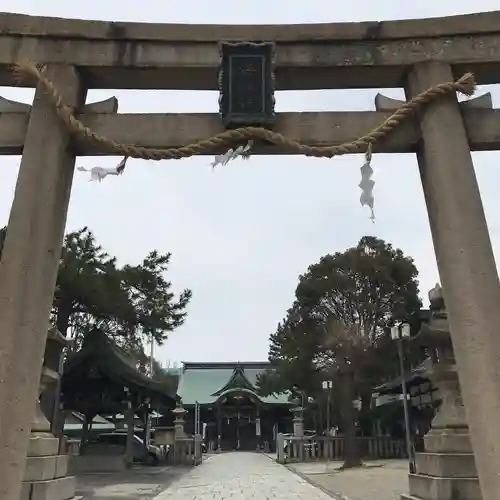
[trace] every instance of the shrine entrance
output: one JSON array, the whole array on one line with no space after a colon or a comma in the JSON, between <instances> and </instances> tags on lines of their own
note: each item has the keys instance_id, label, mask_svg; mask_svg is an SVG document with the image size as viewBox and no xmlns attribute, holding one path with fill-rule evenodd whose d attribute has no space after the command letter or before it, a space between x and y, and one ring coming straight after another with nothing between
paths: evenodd
<instances>
[{"instance_id":1,"label":"shrine entrance","mask_svg":"<svg viewBox=\"0 0 500 500\"><path fill-rule=\"evenodd\" d=\"M258 401L251 393L235 390L222 395L218 403L220 406L221 430L221 447L222 451L246 451L255 450L259 447L261 438L261 432Z\"/></svg>"},{"instance_id":2,"label":"shrine entrance","mask_svg":"<svg viewBox=\"0 0 500 500\"><path fill-rule=\"evenodd\" d=\"M0 500L19 499L28 445L30 426L37 392L72 183L76 155L112 155L155 160L184 158L200 154L216 156L213 166L256 154L298 154L327 158L354 153L367 155L361 170L361 203L373 209L372 152L417 153L420 173L451 332L483 500L496 500L500 489L500 441L492 437L500 435L500 284L470 150L500 150L500 114L487 95L459 104L455 92L472 95L476 84L500 84L500 12L489 13L431 19L357 23L258 26L172 25L102 22L45 18L2 13L0 41L0 85L23 85L37 88L32 106L0 99L0 154L23 154L3 248L0 277L0 468L4 475L0 487ZM219 90L220 114L117 114L117 99L85 105L87 88ZM373 112L274 113L274 90L299 90L404 87L408 101L400 102L378 96ZM92 179L126 173L124 160L111 172L93 170ZM425 473L417 481L433 476Z\"/></svg>"},{"instance_id":3,"label":"shrine entrance","mask_svg":"<svg viewBox=\"0 0 500 500\"><path fill-rule=\"evenodd\" d=\"M205 425L205 441L207 449L214 451L253 451L257 450L274 451L277 432L290 432L292 428L290 408L294 405L289 401L288 394L261 396L258 390L258 377L274 367L268 362L201 362L193 363L185 362L183 366L177 392L188 412L187 428L189 433L195 432L196 426L193 418L195 414L194 407L199 407L200 422Z\"/></svg>"}]
</instances>

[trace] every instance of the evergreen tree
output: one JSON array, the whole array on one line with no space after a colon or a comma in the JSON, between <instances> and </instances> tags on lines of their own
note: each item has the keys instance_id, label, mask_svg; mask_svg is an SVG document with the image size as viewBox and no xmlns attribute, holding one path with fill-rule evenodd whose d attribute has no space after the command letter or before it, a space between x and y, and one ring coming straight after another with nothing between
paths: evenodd
<instances>
[{"instance_id":1,"label":"evergreen tree","mask_svg":"<svg viewBox=\"0 0 500 500\"><path fill-rule=\"evenodd\" d=\"M343 252L324 256L301 276L296 291L296 300L275 333L271 335L269 357L275 369L274 373L269 373L258 379L262 393L279 392L296 384L320 402L322 398L321 381L327 379L334 381L334 395L340 407L341 425L346 441L345 467L355 466L360 462L356 447L356 422L359 417L352 403L357 397L361 398L363 415L369 408L373 387L396 374L398 366L396 348L390 339L389 328L396 321L406 321L418 328L421 303L418 294L418 272L412 259L382 240L372 237L363 237L358 245ZM417 358L421 359L421 353L416 353Z\"/></svg>"},{"instance_id":2,"label":"evergreen tree","mask_svg":"<svg viewBox=\"0 0 500 500\"><path fill-rule=\"evenodd\" d=\"M191 297L191 290L184 290L177 299L171 289L171 283L165 279L171 257L171 253L163 254L156 251L150 252L139 265L118 267L115 258L109 255L97 242L93 234L87 227L65 235L63 244L51 317L52 322L63 334L74 338L76 349L80 345L86 333L97 326L115 339L123 347L135 346L141 348L143 341L153 338L156 343L162 344L170 332L183 324L186 316L186 309ZM5 237L6 227L0 230L0 253Z\"/></svg>"},{"instance_id":3,"label":"evergreen tree","mask_svg":"<svg viewBox=\"0 0 500 500\"><path fill-rule=\"evenodd\" d=\"M139 265L118 267L115 258L110 256L97 244L93 235L87 228L66 235L63 246L53 309L54 323L64 335L71 329L71 335L79 342L89 330L95 327L101 328L123 346L135 345L140 346L144 340L153 340L160 345L167 337L168 333L184 323L186 315L186 308L191 297L191 290L184 290L177 300L171 290L171 283L165 279L171 254L161 254L156 251L150 252Z\"/></svg>"}]
</instances>

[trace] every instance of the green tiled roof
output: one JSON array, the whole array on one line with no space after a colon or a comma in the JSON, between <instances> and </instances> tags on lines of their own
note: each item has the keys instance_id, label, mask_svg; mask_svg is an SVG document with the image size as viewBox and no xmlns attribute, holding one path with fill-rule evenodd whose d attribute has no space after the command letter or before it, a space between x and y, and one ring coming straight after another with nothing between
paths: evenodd
<instances>
[{"instance_id":1,"label":"green tiled roof","mask_svg":"<svg viewBox=\"0 0 500 500\"><path fill-rule=\"evenodd\" d=\"M101 330L96 329L88 333L81 349L68 357L64 367L64 373L62 379L62 392L75 392L76 388L88 376L89 366L113 380L118 384L129 387L132 392L137 391L141 392L160 401L166 405L174 406L177 398L171 394L163 384L146 376L138 371L130 359L120 347Z\"/></svg>"},{"instance_id":2,"label":"green tiled roof","mask_svg":"<svg viewBox=\"0 0 500 500\"><path fill-rule=\"evenodd\" d=\"M231 387L236 389L235 382L241 381L243 386L242 388L249 389L248 384L244 383L245 379L250 383L259 399L266 404L289 404L288 398L288 394L273 395L265 397L259 396L256 388L258 375L264 372L270 368L270 364L265 362L243 362L239 363L185 363L180 378L178 389L178 396L181 398L184 405L193 405L196 401L201 404L211 404L216 402L221 392L228 384L231 380Z\"/></svg>"}]
</instances>

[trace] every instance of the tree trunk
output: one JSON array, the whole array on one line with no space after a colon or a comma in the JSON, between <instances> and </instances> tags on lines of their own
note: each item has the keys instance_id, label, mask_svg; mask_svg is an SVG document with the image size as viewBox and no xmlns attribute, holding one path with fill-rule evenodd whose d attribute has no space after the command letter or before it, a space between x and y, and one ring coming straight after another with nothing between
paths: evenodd
<instances>
[{"instance_id":1,"label":"tree trunk","mask_svg":"<svg viewBox=\"0 0 500 500\"><path fill-rule=\"evenodd\" d=\"M356 432L356 427L357 413L353 405L354 395L354 382L352 374L349 370L344 373L339 373L340 382L339 386L340 398L340 406L341 418L344 436L344 462L342 468L351 468L360 466L362 464L359 452L358 442Z\"/></svg>"},{"instance_id":2,"label":"tree trunk","mask_svg":"<svg viewBox=\"0 0 500 500\"><path fill-rule=\"evenodd\" d=\"M96 414L94 413L85 413L84 416L84 420L82 428L81 440L80 444L83 445L89 441L91 436L91 432L93 419L94 419Z\"/></svg>"},{"instance_id":3,"label":"tree trunk","mask_svg":"<svg viewBox=\"0 0 500 500\"><path fill-rule=\"evenodd\" d=\"M134 452L133 448L134 432L134 421L135 413L130 401L125 412L125 420L127 427L126 450L126 459L127 467L131 467L133 463L133 456Z\"/></svg>"},{"instance_id":4,"label":"tree trunk","mask_svg":"<svg viewBox=\"0 0 500 500\"><path fill-rule=\"evenodd\" d=\"M58 309L56 320L56 327L63 336L67 337L67 331L69 327L70 318L73 311L72 303L67 303L67 301L61 300Z\"/></svg>"},{"instance_id":5,"label":"tree trunk","mask_svg":"<svg viewBox=\"0 0 500 500\"><path fill-rule=\"evenodd\" d=\"M372 420L370 416L371 404L372 397L371 388L368 390L362 390L360 395L361 403L361 408L359 416L359 423L361 431L361 435L365 437L373 435L372 426Z\"/></svg>"}]
</instances>

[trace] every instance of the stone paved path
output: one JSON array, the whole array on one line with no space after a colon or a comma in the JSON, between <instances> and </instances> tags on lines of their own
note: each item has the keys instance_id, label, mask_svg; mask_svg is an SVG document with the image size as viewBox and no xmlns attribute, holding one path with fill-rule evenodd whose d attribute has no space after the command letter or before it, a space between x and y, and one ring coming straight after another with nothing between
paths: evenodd
<instances>
[{"instance_id":1,"label":"stone paved path","mask_svg":"<svg viewBox=\"0 0 500 500\"><path fill-rule=\"evenodd\" d=\"M332 497L320 490L286 468L278 464L265 455L254 453L235 452L211 456L206 459L203 464L191 470L177 481L173 482L168 489L156 496L154 500L255 500L332 500Z\"/></svg>"}]
</instances>

